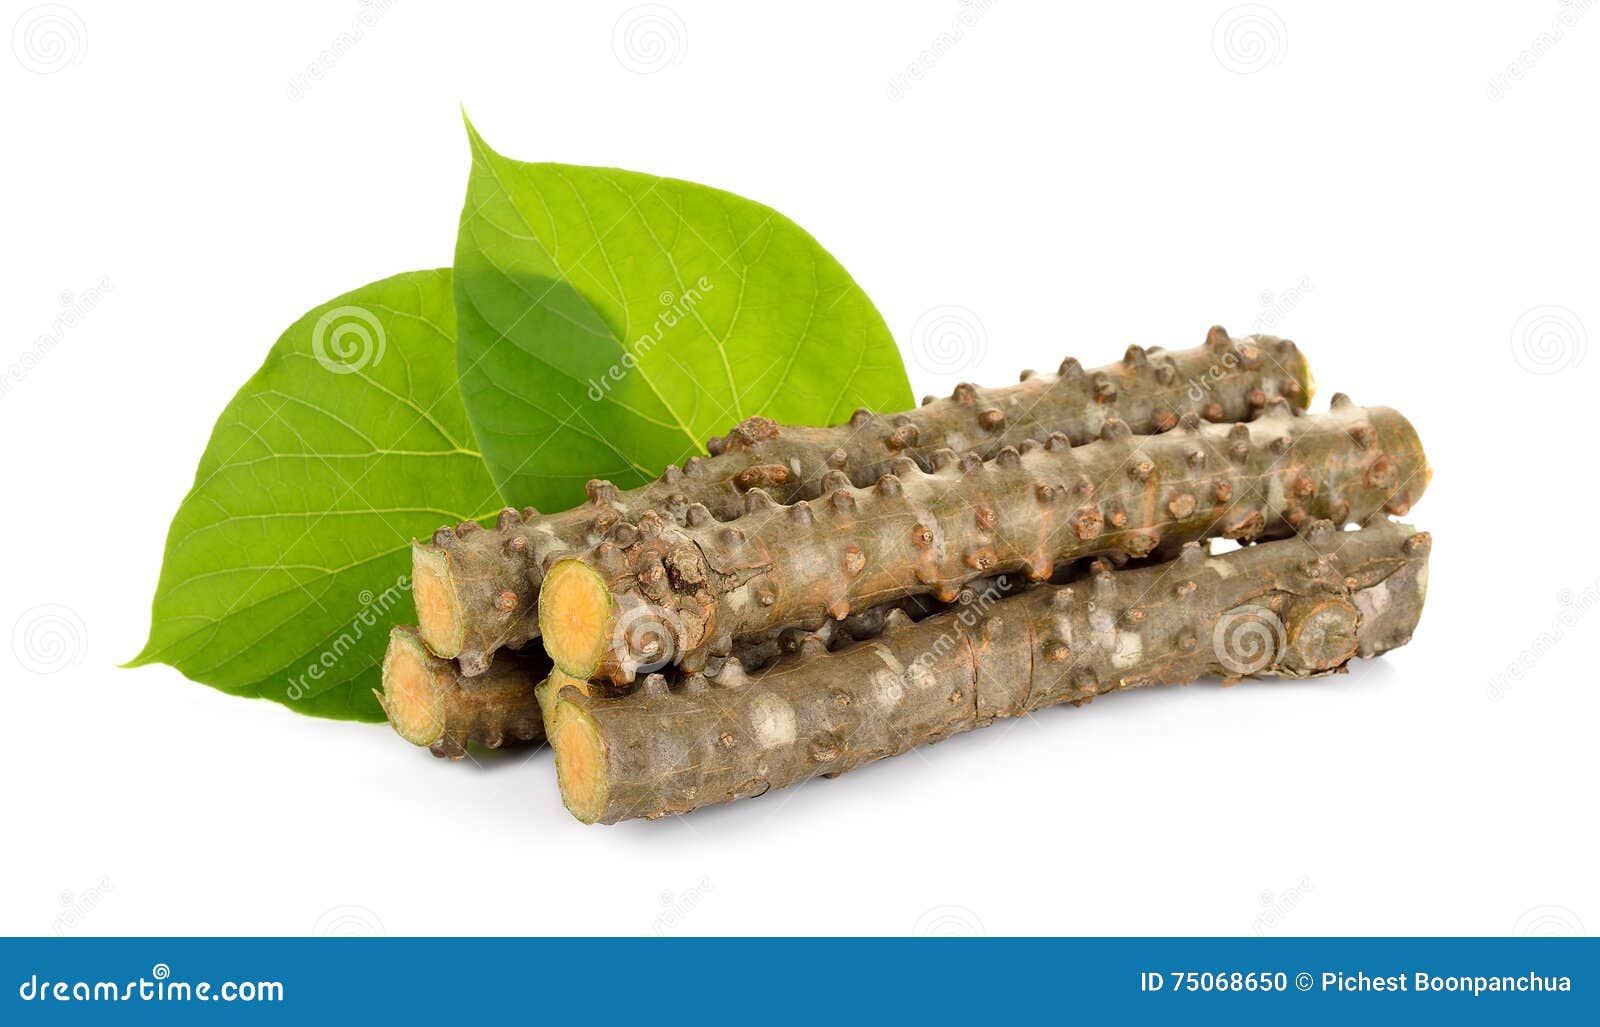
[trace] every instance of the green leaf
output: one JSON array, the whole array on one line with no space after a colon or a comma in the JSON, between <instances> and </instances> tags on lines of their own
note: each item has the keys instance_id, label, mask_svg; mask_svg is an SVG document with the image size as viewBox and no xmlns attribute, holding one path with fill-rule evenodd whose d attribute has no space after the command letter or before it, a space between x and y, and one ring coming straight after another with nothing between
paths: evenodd
<instances>
[{"instance_id":1,"label":"green leaf","mask_svg":"<svg viewBox=\"0 0 1600 1027\"><path fill-rule=\"evenodd\" d=\"M492 151L468 124L473 164L458 237L455 278L461 392L490 471L510 504L562 510L581 501L586 480L599 477L632 487L704 448L704 441L750 415L762 414L783 423L821 425L842 422L860 405L882 411L908 409L913 402L901 358L878 311L845 269L799 226L765 205L694 183L613 169L512 161Z\"/></svg>"},{"instance_id":2,"label":"green leaf","mask_svg":"<svg viewBox=\"0 0 1600 1027\"><path fill-rule=\"evenodd\" d=\"M292 325L218 419L194 482L171 523L148 642L132 665L164 661L197 681L240 695L273 699L303 713L344 719L383 720L372 694L391 623L415 620L409 593L410 541L445 523L484 517L502 505L475 445L455 383L455 346L450 271L406 273L362 287L315 308Z\"/></svg>"}]
</instances>

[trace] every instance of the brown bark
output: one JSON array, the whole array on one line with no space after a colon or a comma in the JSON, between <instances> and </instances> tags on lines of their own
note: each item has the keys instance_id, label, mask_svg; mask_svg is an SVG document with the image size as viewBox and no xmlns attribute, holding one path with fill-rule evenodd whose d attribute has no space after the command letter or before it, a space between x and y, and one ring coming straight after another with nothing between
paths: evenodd
<instances>
[{"instance_id":1,"label":"brown bark","mask_svg":"<svg viewBox=\"0 0 1600 1027\"><path fill-rule=\"evenodd\" d=\"M1193 540L1215 536L1246 540L1287 537L1316 519L1362 523L1385 512L1401 514L1422 494L1429 474L1419 438L1404 417L1387 408L1358 408L1339 395L1329 414L1293 417L1285 404L1252 424L1210 425L1186 414L1176 432L1138 437L1118 421L1107 423L1102 441L1071 448L1063 438L1004 450L990 463L943 452L931 473L904 459L871 489L853 488L843 475L828 476L825 499L781 508L758 489L751 492L752 508L738 523L682 527L651 511L641 517L628 545L604 544L589 555L554 564L540 602L547 651L569 674L629 682L640 668L675 663L696 672L739 640L785 626L813 627L904 595L930 593L945 599L979 575L1020 572L1038 581L1050 576L1058 562L1115 553L1137 558Z\"/></svg>"},{"instance_id":2,"label":"brown bark","mask_svg":"<svg viewBox=\"0 0 1600 1027\"><path fill-rule=\"evenodd\" d=\"M382 668L383 691L373 690L396 732L413 744L430 748L436 756L461 759L470 741L492 748L545 741L544 723L534 688L551 671L551 664L535 646L529 653L502 649L485 674L468 680L453 661L436 657L427 651L414 627L394 626Z\"/></svg>"},{"instance_id":3,"label":"brown bark","mask_svg":"<svg viewBox=\"0 0 1600 1027\"><path fill-rule=\"evenodd\" d=\"M709 444L709 457L695 457L641 487L623 491L604 481L590 482L588 503L560 514L506 510L492 529L469 523L437 531L430 542L414 544L414 591L423 637L438 656L459 657L464 673L482 673L495 649L537 638L536 599L546 570L556 560L588 551L605 541L626 545L632 523L650 509L682 526L741 518L752 492L785 504L819 496L831 471L857 486L869 486L903 460L929 471L943 449L990 459L1008 446L1043 441L1055 432L1075 446L1095 438L1109 420L1119 420L1141 434L1169 430L1188 412L1218 423L1249 420L1277 398L1303 410L1313 388L1307 364L1292 342L1261 335L1231 340L1222 328L1213 328L1204 346L1176 352L1130 347L1122 362L1090 372L1069 357L1055 375L1026 372L1018 385L991 389L962 384L949 398L927 399L917 410L883 416L859 409L846 424L823 428L782 426L754 417Z\"/></svg>"},{"instance_id":4,"label":"brown bark","mask_svg":"<svg viewBox=\"0 0 1600 1027\"><path fill-rule=\"evenodd\" d=\"M688 675L673 687L656 674L626 698L598 699L565 688L558 697L550 729L564 801L580 821L605 823L688 811L839 773L994 721L1065 702L1080 704L1109 691L1148 685L1186 683L1206 675L1310 677L1342 671L1353 656L1374 656L1409 641L1423 606L1430 538L1405 525L1382 521L1357 532L1339 532L1323 521L1302 536L1210 557L1201 543L1189 543L1176 561L1116 572L1107 569L1070 586L1041 586L1020 595L897 625L882 637L838 651L792 656L753 676L731 660L714 676Z\"/></svg>"}]
</instances>

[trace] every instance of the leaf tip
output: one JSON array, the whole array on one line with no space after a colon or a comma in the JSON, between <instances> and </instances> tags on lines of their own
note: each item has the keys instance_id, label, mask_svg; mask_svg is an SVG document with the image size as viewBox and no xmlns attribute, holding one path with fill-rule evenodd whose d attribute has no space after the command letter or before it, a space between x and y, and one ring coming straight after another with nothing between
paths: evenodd
<instances>
[{"instance_id":1,"label":"leaf tip","mask_svg":"<svg viewBox=\"0 0 1600 1027\"><path fill-rule=\"evenodd\" d=\"M137 654L125 662L116 665L117 669L132 669L160 662L159 658L153 650L149 643Z\"/></svg>"},{"instance_id":2,"label":"leaf tip","mask_svg":"<svg viewBox=\"0 0 1600 1027\"><path fill-rule=\"evenodd\" d=\"M488 154L498 156L496 152L484 139L471 120L463 102L461 108L461 115L464 127L466 131L470 148L474 155L478 154L480 150Z\"/></svg>"}]
</instances>

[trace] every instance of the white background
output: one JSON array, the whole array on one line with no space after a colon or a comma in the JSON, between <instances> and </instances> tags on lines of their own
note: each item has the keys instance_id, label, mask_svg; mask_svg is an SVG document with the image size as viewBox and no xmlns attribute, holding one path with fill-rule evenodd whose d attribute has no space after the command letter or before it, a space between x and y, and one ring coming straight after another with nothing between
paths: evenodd
<instances>
[{"instance_id":1,"label":"white background","mask_svg":"<svg viewBox=\"0 0 1600 1027\"><path fill-rule=\"evenodd\" d=\"M72 611L59 656L0 651L1 930L7 933L905 933L1509 933L1600 929L1595 780L1600 702L1591 648L1600 620L1593 437L1600 317L1594 98L1600 85L1600 15L1575 4L1297 4L1230 10L1230 4L718 4L673 0L655 51L627 42L630 4L395 3L295 99L288 82L351 29L358 2L143 6L72 0L61 52L17 42L30 5L4 4L14 51L0 54L4 365L16 367L75 295L106 279L111 291L0 396L4 459L0 631L28 625L45 603ZM381 727L318 721L209 690L166 668L114 669L142 646L165 532L217 414L285 325L314 304L388 273L449 264L468 162L460 105L499 151L524 159L614 165L702 181L772 204L811 230L869 290L902 344L918 395L967 378L998 384L1069 354L1103 365L1130 343L1196 346L1210 323L1289 334L1307 350L1322 389L1404 410L1427 442L1436 478L1409 519L1435 534L1430 605L1413 645L1331 682L1151 690L1001 725L832 780L669 821L585 829L560 807L548 752L480 765L438 762ZM918 318L954 304L977 324L961 367L917 344Z\"/></svg>"}]
</instances>

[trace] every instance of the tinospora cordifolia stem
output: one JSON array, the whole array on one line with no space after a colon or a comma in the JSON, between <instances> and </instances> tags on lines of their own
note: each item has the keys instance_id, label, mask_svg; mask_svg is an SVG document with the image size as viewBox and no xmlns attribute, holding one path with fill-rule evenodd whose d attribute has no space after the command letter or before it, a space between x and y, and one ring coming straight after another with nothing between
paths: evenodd
<instances>
[{"instance_id":1,"label":"tinospora cordifolia stem","mask_svg":"<svg viewBox=\"0 0 1600 1027\"><path fill-rule=\"evenodd\" d=\"M735 523L680 524L652 510L640 517L628 538L552 565L539 599L544 648L573 677L631 681L639 670L669 662L697 672L740 640L786 626L813 627L901 596L929 593L950 600L963 584L984 575L1020 573L1044 581L1062 561L1115 554L1137 558L1211 536L1249 541L1287 537L1318 519L1360 524L1386 513L1403 514L1425 489L1429 471L1418 436L1406 419L1389 408L1358 408L1341 394L1326 415L1296 416L1285 402L1251 423L1207 424L1190 412L1171 433L1141 437L1117 420L1106 423L1100 441L1074 447L1063 436L1004 449L989 462L945 450L933 457L931 471L904 457L870 488L857 487L840 471L825 476L822 498L782 506L758 488L747 495L747 513Z\"/></svg>"},{"instance_id":2,"label":"tinospora cordifolia stem","mask_svg":"<svg viewBox=\"0 0 1600 1027\"><path fill-rule=\"evenodd\" d=\"M382 691L373 690L395 731L412 744L429 748L435 755L455 759L464 758L469 741L497 749L504 744L530 744L545 741L546 733L534 687L551 671L551 664L535 646L528 652L504 650L497 654L486 674L467 679L454 662L435 656L426 649L415 627L394 626L382 666Z\"/></svg>"},{"instance_id":3,"label":"tinospora cordifolia stem","mask_svg":"<svg viewBox=\"0 0 1600 1027\"><path fill-rule=\"evenodd\" d=\"M1186 413L1211 422L1249 421L1279 399L1304 410L1314 387L1306 361L1292 342L1268 336L1233 338L1215 326L1201 347L1177 351L1131 346L1120 363L1089 371L1069 357L1054 374L1026 372L1017 384L994 389L962 384L948 398L927 398L919 409L891 415L858 410L843 424L822 428L781 426L757 416L709 442L707 454L668 469L654 481L626 491L604 481L589 482L587 503L561 513L506 509L492 528L470 522L438 530L430 540L414 544L413 590L423 639L436 655L457 658L468 677L484 672L494 651L538 637L536 600L547 569L560 558L587 553L604 544L627 546L637 520L649 510L678 526L700 527L742 517L751 494L785 504L818 497L834 478L864 488L907 461L929 472L944 449L986 460L1022 443L1042 443L1054 434L1073 446L1093 440L1113 420L1140 434L1170 431Z\"/></svg>"},{"instance_id":4,"label":"tinospora cordifolia stem","mask_svg":"<svg viewBox=\"0 0 1600 1027\"><path fill-rule=\"evenodd\" d=\"M1188 543L1175 560L1122 571L1106 569L1067 586L1043 585L1013 597L941 613L915 624L897 617L880 638L830 652L796 653L753 675L731 660L712 674L652 675L624 698L593 698L569 687L556 696L550 728L563 800L578 820L603 823L686 812L849 770L989 723L1061 703L1081 704L1107 692L1150 685L1186 683L1206 675L1310 677L1342 671L1351 659L1376 655L1409 641L1423 607L1430 538L1405 525L1381 520L1357 532L1340 532L1325 521L1301 535L1210 557L1203 543Z\"/></svg>"}]
</instances>

